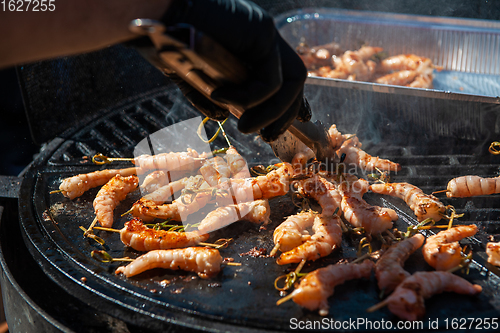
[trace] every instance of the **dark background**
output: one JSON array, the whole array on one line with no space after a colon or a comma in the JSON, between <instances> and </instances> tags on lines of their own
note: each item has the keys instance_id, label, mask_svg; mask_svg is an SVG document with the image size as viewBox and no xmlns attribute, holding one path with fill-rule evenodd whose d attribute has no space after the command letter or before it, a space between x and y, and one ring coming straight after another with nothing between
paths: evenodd
<instances>
[{"instance_id":1,"label":"dark background","mask_svg":"<svg viewBox=\"0 0 500 333\"><path fill-rule=\"evenodd\" d=\"M0 175L19 175L30 162L45 142L56 136L61 136L65 129L73 126L84 119L89 119L102 109L111 106L121 100L161 86L165 79L133 50L120 45L96 52L26 65L20 67L0 70L0 141L2 145L2 152L0 160ZM470 0L357 0L307 0L299 1L281 0L261 1L254 1L274 15L297 8L316 7L325 7L410 14L496 20L500 18L500 1Z\"/></svg>"}]
</instances>

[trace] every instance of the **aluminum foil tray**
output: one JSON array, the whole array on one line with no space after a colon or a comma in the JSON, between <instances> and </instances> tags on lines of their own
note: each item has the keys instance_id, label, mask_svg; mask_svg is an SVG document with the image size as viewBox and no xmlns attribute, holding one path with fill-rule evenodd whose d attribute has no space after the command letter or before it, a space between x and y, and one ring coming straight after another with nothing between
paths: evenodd
<instances>
[{"instance_id":1,"label":"aluminum foil tray","mask_svg":"<svg viewBox=\"0 0 500 333\"><path fill-rule=\"evenodd\" d=\"M294 47L305 41L309 46L320 45L332 42L338 43L342 49L349 50L357 49L363 44L382 47L389 55L406 54L412 53L430 58L434 64L443 68L440 72L435 71L434 89L421 89L316 77L309 77L307 83L317 85L325 85L343 88L424 97L496 104L500 104L500 22L496 21L420 16L320 8L311 8L284 13L276 17L276 24L283 37Z\"/></svg>"}]
</instances>

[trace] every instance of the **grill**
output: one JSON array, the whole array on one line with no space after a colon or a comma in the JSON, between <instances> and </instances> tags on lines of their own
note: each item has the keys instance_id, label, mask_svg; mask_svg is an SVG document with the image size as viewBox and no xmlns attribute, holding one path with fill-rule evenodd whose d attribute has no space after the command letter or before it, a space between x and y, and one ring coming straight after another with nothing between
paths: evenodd
<instances>
[{"instance_id":1,"label":"grill","mask_svg":"<svg viewBox=\"0 0 500 333\"><path fill-rule=\"evenodd\" d=\"M98 152L117 157L131 156L134 146L143 136L179 120L177 112L188 118L197 115L196 111L182 103L181 95L171 87L124 102L73 134L73 140L53 140L51 149L44 157L37 159L25 177L20 194L22 231L31 253L45 273L72 296L87 305L88 311L97 311L118 319L122 325L157 330L178 325L193 329L237 329L265 331L288 330L290 317L302 320L322 320L317 314L302 310L291 301L278 307L274 303L280 298L273 286L275 277L286 273L286 269L275 264L273 258L255 258L239 255L256 246L270 250L272 246L272 230L280 222L282 217L293 213L295 208L287 197L270 201L274 210L269 230L259 232L258 227L241 224L235 224L218 232L211 238L234 237L236 241L227 249L222 251L223 256L232 257L244 264L240 269L226 267L221 275L209 281L192 279L189 274L183 274L155 271L136 278L126 279L115 276L113 271L118 265L103 264L90 259L90 250L101 248L97 244L83 239L78 225L88 225L93 218L92 201L98 189L91 190L80 198L70 201L59 195L48 195L49 191L57 188L61 179L68 176L99 169L90 162L82 162L81 156L90 156ZM433 135L429 129L418 136L412 136L413 144L400 131L388 133L373 131L372 120L357 124L357 131L368 152L390 158L402 164L403 169L393 177L393 181L407 181L420 187L427 193L443 188L451 177L470 173L492 175L498 172L495 162L498 157L485 152L488 142L444 137L440 135ZM443 203L455 205L459 213L466 213L457 223L477 223L480 230L477 236L466 241L475 251L475 259L468 279L484 286L484 291L478 298L466 299L451 294L428 302L428 313L440 318L450 318L459 316L494 317L498 310L497 288L499 281L496 268L485 265L484 246L488 234L499 235L498 222L499 205L492 196L466 199L443 199ZM372 314L364 314L365 305L378 302L376 282L373 278L369 281L352 281L337 291L331 304L331 312L336 321L363 316L370 320L393 319L386 309ZM236 143L252 164L272 159L273 155L269 147L252 138L231 130L235 123L227 125L231 141ZM366 197L369 202L395 209L400 216L397 226L402 230L417 223L408 207L398 199L370 194ZM347 239L340 250L320 261L306 265L308 271L329 263L335 263L343 257L355 257L355 245ZM113 257L138 256L137 252L124 249L117 235L104 235L107 250ZM409 270L429 270L419 254L410 259ZM316 94L332 96L327 87L307 86L307 95ZM364 119L359 114L348 117L337 117L338 128L348 127L351 119ZM317 109L322 98L312 97L312 107ZM162 288L161 280L174 280L173 284ZM460 302L460 306L451 308L450 301ZM122 207L129 207L133 199L129 199ZM225 142L219 141L213 148L223 146ZM385 115L392 118L390 108ZM125 221L117 215L116 220Z\"/></svg>"},{"instance_id":2,"label":"grill","mask_svg":"<svg viewBox=\"0 0 500 333\"><path fill-rule=\"evenodd\" d=\"M216 233L211 239L237 235L233 244L221 254L243 263L241 268L226 267L220 275L210 281L191 279L191 275L157 270L129 280L113 274L117 264L103 264L90 259L90 251L98 248L96 244L83 238L78 226L90 224L93 217L92 204L97 188L72 201L47 193L57 188L61 178L102 168L81 157L100 153L113 157L131 157L136 144L149 134L184 119L200 115L188 105L175 87L152 83L132 98L126 99L128 88L117 93L111 107L104 108L97 102L84 120L70 126L47 143L25 174L19 194L19 216L3 216L3 222L19 219L20 223L2 223L0 234L3 272L2 285L7 317L12 331L124 331L139 332L189 330L232 331L290 331L290 319L321 321L319 314L303 310L291 301L276 307L279 296L273 285L276 277L287 272L285 267L278 267L272 258L257 258L239 255L255 247L272 248L272 230L283 218L296 210L288 196L272 200L272 224L262 231L253 225L238 223ZM420 187L426 194L444 188L451 178L468 174L497 176L500 156L488 154L488 145L499 136L498 106L487 103L433 99L341 88L309 82L305 91L313 109L323 111L318 118L328 124L335 123L343 133L357 133L365 151L400 163L403 169L391 177L394 182L405 181ZM500 270L486 263L484 252L489 236L500 242L500 206L497 195L471 198L451 199L440 197L445 204L453 205L462 216L456 224L476 223L480 229L477 235L464 241L474 250L474 260L467 279L482 286L484 292L475 298L446 294L426 301L427 319L440 318L440 331L445 331L444 318L497 318L500 310L498 290ZM368 320L397 320L386 308L369 315L363 310L379 301L376 280L352 280L336 290L330 301L330 319L341 321L362 317ZM269 147L254 136L237 133L235 119L230 119L225 127L232 142L251 165L268 163L275 158ZM399 199L367 193L366 200L370 203L396 209L400 218L394 225L402 230L417 223L410 209ZM316 263L307 263L304 272L357 255L354 242L345 238L341 249ZM124 249L117 236L104 234L108 252L115 257L124 255L137 256L137 252ZM408 260L406 268L411 272L430 269L418 252ZM213 149L224 147L226 143L219 137L213 145ZM129 207L135 198L130 198L119 207ZM159 284L163 280L173 281L165 288ZM209 134L215 131L213 124L206 127ZM425 106L420 114L414 105ZM123 222L118 208L116 220ZM117 163L116 168L127 166Z\"/></svg>"}]
</instances>

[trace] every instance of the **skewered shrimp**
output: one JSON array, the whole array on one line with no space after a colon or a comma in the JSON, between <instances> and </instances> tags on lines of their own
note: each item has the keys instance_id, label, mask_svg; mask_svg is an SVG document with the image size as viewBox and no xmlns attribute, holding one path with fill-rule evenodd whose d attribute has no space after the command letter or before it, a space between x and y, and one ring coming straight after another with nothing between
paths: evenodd
<instances>
[{"instance_id":1,"label":"skewered shrimp","mask_svg":"<svg viewBox=\"0 0 500 333\"><path fill-rule=\"evenodd\" d=\"M462 254L461 256L462 249L458 242L461 239L475 235L478 229L476 225L463 225L442 231L435 235L428 237L422 249L425 261L431 266L437 270L448 270L459 265L462 260Z\"/></svg>"},{"instance_id":2,"label":"skewered shrimp","mask_svg":"<svg viewBox=\"0 0 500 333\"><path fill-rule=\"evenodd\" d=\"M166 185L183 177L187 172L183 171L174 172L176 171L169 171L157 170L150 173L145 177L140 186L142 193L151 193Z\"/></svg>"},{"instance_id":3,"label":"skewered shrimp","mask_svg":"<svg viewBox=\"0 0 500 333\"><path fill-rule=\"evenodd\" d=\"M376 63L369 59L377 53L378 53L384 50L380 47L364 46L355 51L347 51L340 57L334 57L335 70L343 72L349 75L347 79L362 81L368 81L375 72L376 67Z\"/></svg>"},{"instance_id":4,"label":"skewered shrimp","mask_svg":"<svg viewBox=\"0 0 500 333\"><path fill-rule=\"evenodd\" d=\"M220 207L208 214L200 223L198 227L199 232L206 233L222 228L236 221L243 220L258 224L262 223L267 224L269 220L270 212L270 208L268 200L261 200L263 199L254 201L241 203L236 205L229 205L224 207Z\"/></svg>"},{"instance_id":5,"label":"skewered shrimp","mask_svg":"<svg viewBox=\"0 0 500 333\"><path fill-rule=\"evenodd\" d=\"M385 251L381 257L377 262L375 266L375 273L378 283L379 289L384 291L385 294L389 294L406 278L411 275L407 271L403 269L404 262L407 260L410 255L423 245L425 238L422 234L417 234L395 244Z\"/></svg>"},{"instance_id":6,"label":"skewered shrimp","mask_svg":"<svg viewBox=\"0 0 500 333\"><path fill-rule=\"evenodd\" d=\"M449 181L446 193L447 197L467 197L483 195L489 195L493 194L500 193L500 177L489 178L485 178L477 176L472 175L468 175L455 178Z\"/></svg>"},{"instance_id":7,"label":"skewered shrimp","mask_svg":"<svg viewBox=\"0 0 500 333\"><path fill-rule=\"evenodd\" d=\"M369 278L374 264L370 260L366 260L359 264L355 264L351 263L330 265L316 270L308 274L300 283L299 287L293 291L290 295L295 303L312 311L313 310L319 309L319 314L323 316L327 316L329 307L328 302L328 298L333 295L335 286L342 284L348 280L363 278Z\"/></svg>"},{"instance_id":8,"label":"skewered shrimp","mask_svg":"<svg viewBox=\"0 0 500 333\"><path fill-rule=\"evenodd\" d=\"M362 170L371 171L375 170L377 168L384 171L397 171L401 170L401 166L399 164L386 159L381 158L372 156L361 149L361 144L356 136L345 141L342 145L337 151L337 154L340 158L344 153L345 155L344 163L349 164L353 164L359 166Z\"/></svg>"},{"instance_id":9,"label":"skewered shrimp","mask_svg":"<svg viewBox=\"0 0 500 333\"><path fill-rule=\"evenodd\" d=\"M307 170L307 162L312 159L316 157L313 151L308 147L307 147L304 143L302 148L296 153L292 159L291 163L294 169L294 175L302 174L306 172Z\"/></svg>"},{"instance_id":10,"label":"skewered shrimp","mask_svg":"<svg viewBox=\"0 0 500 333\"><path fill-rule=\"evenodd\" d=\"M373 206L367 203L361 196L365 193L369 183L361 178L352 183L344 182L338 187L342 195L341 208L343 212L345 219L352 225L359 228L363 228L367 234L378 234L393 227L393 221L397 220L398 216L396 212L389 208L377 206Z\"/></svg>"},{"instance_id":11,"label":"skewered shrimp","mask_svg":"<svg viewBox=\"0 0 500 333\"><path fill-rule=\"evenodd\" d=\"M230 170L233 179L248 178L251 176L249 170L246 160L245 160L232 145L226 152L226 160Z\"/></svg>"},{"instance_id":12,"label":"skewered shrimp","mask_svg":"<svg viewBox=\"0 0 500 333\"><path fill-rule=\"evenodd\" d=\"M215 186L224 182L228 180L231 176L231 172L226 162L221 156L216 156L212 159L208 160L204 162L199 171L202 175L207 183L211 186Z\"/></svg>"},{"instance_id":13,"label":"skewered shrimp","mask_svg":"<svg viewBox=\"0 0 500 333\"><path fill-rule=\"evenodd\" d=\"M310 197L314 199L318 202L322 209L322 214L326 216L332 215L340 208L342 197L340 193L336 189L335 185L319 175L315 174L313 177L300 181L299 182L299 191L304 195Z\"/></svg>"},{"instance_id":14,"label":"skewered shrimp","mask_svg":"<svg viewBox=\"0 0 500 333\"><path fill-rule=\"evenodd\" d=\"M290 216L274 230L273 237L274 243L275 245L279 244L279 249L283 252L289 251L302 244L311 238L309 232L305 229L313 225L316 214L311 211L304 211L297 214Z\"/></svg>"},{"instance_id":15,"label":"skewered shrimp","mask_svg":"<svg viewBox=\"0 0 500 333\"><path fill-rule=\"evenodd\" d=\"M425 300L436 294L444 292L453 292L466 295L476 295L482 291L481 285L473 284L462 278L449 272L441 271L433 271L431 272L417 272L404 280L384 302L388 304L389 310L400 318L406 320L415 321L423 318L425 314Z\"/></svg>"},{"instance_id":16,"label":"skewered shrimp","mask_svg":"<svg viewBox=\"0 0 500 333\"><path fill-rule=\"evenodd\" d=\"M401 54L389 57L382 60L377 67L377 71L382 72L387 72L407 70L415 70L420 69L426 67L432 67L431 59L424 57L418 56L414 54Z\"/></svg>"},{"instance_id":17,"label":"skewered shrimp","mask_svg":"<svg viewBox=\"0 0 500 333\"><path fill-rule=\"evenodd\" d=\"M198 169L201 165L203 158L194 150L188 147L187 152L173 152L154 155L140 155L133 160L133 163L143 169L150 170L165 170L169 171L178 170L190 170L190 171Z\"/></svg>"},{"instance_id":18,"label":"skewered shrimp","mask_svg":"<svg viewBox=\"0 0 500 333\"><path fill-rule=\"evenodd\" d=\"M66 178L62 182L59 187L60 190L64 196L70 199L73 199L80 196L89 189L106 184L110 179L117 175L127 177L141 172L141 170L134 167L133 168L119 169L113 169L101 170L85 174L81 174Z\"/></svg>"},{"instance_id":19,"label":"skewered shrimp","mask_svg":"<svg viewBox=\"0 0 500 333\"><path fill-rule=\"evenodd\" d=\"M274 170L263 176L259 176L251 178L239 179L232 179L217 186L218 189L230 195L225 195L223 199L217 199L217 203L221 206L235 203L234 200L238 203L251 201L259 199L268 199L288 193L289 187L289 180L292 175L293 169L290 163L281 163L281 165L278 169Z\"/></svg>"},{"instance_id":20,"label":"skewered shrimp","mask_svg":"<svg viewBox=\"0 0 500 333\"><path fill-rule=\"evenodd\" d=\"M130 212L133 216L141 219L146 222L150 221L155 218L150 216L145 215L142 211L144 206L160 205L170 200L174 199L174 194L179 191L185 188L188 189L197 189L201 187L204 180L200 174L196 176L186 177L182 179L175 181L169 183L159 188L155 191L144 196L133 204L132 208Z\"/></svg>"},{"instance_id":21,"label":"skewered shrimp","mask_svg":"<svg viewBox=\"0 0 500 333\"><path fill-rule=\"evenodd\" d=\"M344 142L346 140L353 135L349 134L344 134L344 135L337 129L336 124L333 124L328 130L328 134L330 142L330 144L333 148L333 150L336 150L340 148Z\"/></svg>"},{"instance_id":22,"label":"skewered shrimp","mask_svg":"<svg viewBox=\"0 0 500 333\"><path fill-rule=\"evenodd\" d=\"M111 227L113 223L113 214L114 210L120 201L124 200L127 194L131 192L137 188L139 181L137 175L132 175L128 177L123 177L119 175L116 175L101 188L97 194L93 202L93 206L99 223L104 227Z\"/></svg>"},{"instance_id":23,"label":"skewered shrimp","mask_svg":"<svg viewBox=\"0 0 500 333\"><path fill-rule=\"evenodd\" d=\"M370 186L370 190L375 193L394 196L404 200L416 216L418 221L422 221L428 218L432 218L436 222L442 219L443 215L447 208L433 195L426 195L420 188L408 183L386 183L384 184L373 184Z\"/></svg>"},{"instance_id":24,"label":"skewered shrimp","mask_svg":"<svg viewBox=\"0 0 500 333\"><path fill-rule=\"evenodd\" d=\"M415 79L419 73L415 70L403 70L388 74L379 77L374 81L377 83L391 85L396 85L405 86L411 84Z\"/></svg>"},{"instance_id":25,"label":"skewered shrimp","mask_svg":"<svg viewBox=\"0 0 500 333\"><path fill-rule=\"evenodd\" d=\"M488 260L487 258L488 263L489 263L496 266L500 266L500 242L495 243L493 242L488 242L486 246L486 253L488 256Z\"/></svg>"},{"instance_id":26,"label":"skewered shrimp","mask_svg":"<svg viewBox=\"0 0 500 333\"><path fill-rule=\"evenodd\" d=\"M407 84L408 87L419 88L429 89L433 88L433 76L430 74L421 74L416 77L414 81L409 84Z\"/></svg>"},{"instance_id":27,"label":"skewered shrimp","mask_svg":"<svg viewBox=\"0 0 500 333\"><path fill-rule=\"evenodd\" d=\"M328 255L339 246L342 240L342 230L340 226L340 218L336 216L325 216L317 214L315 217L312 229L314 233L309 240L289 251L282 253L276 262L280 265L295 263L300 263L302 260L313 261Z\"/></svg>"},{"instance_id":28,"label":"skewered shrimp","mask_svg":"<svg viewBox=\"0 0 500 333\"><path fill-rule=\"evenodd\" d=\"M196 272L200 277L205 279L214 276L220 272L221 266L223 259L217 249L197 247L188 247L190 248L163 250L157 250L151 251L139 257L128 265L119 267L115 272L117 274L123 273L125 276L130 277L151 269L158 268L162 268L174 270L182 270Z\"/></svg>"},{"instance_id":29,"label":"skewered shrimp","mask_svg":"<svg viewBox=\"0 0 500 333\"><path fill-rule=\"evenodd\" d=\"M209 234L203 234L197 231L187 232L180 232L161 230L156 230L149 228L139 219L135 219L135 218L125 223L125 227L120 230L120 239L125 245L133 248L138 251L147 251L163 249L181 248L193 246L205 241L209 238Z\"/></svg>"},{"instance_id":30,"label":"skewered shrimp","mask_svg":"<svg viewBox=\"0 0 500 333\"><path fill-rule=\"evenodd\" d=\"M338 44L339 43L332 42L324 45L314 46L310 48L303 44L299 45L296 50L299 55L303 61L307 69L314 69L318 67L331 65L332 61L331 57L334 55L338 55L342 54L342 52Z\"/></svg>"},{"instance_id":31,"label":"skewered shrimp","mask_svg":"<svg viewBox=\"0 0 500 333\"><path fill-rule=\"evenodd\" d=\"M140 200L138 203L138 211L141 216L147 216L162 219L170 219L176 221L182 221L186 220L187 216L197 212L213 199L213 196L211 192L200 192L202 193L197 193L191 196L191 198L186 200L182 197L176 199L169 204L159 205L150 200Z\"/></svg>"}]
</instances>

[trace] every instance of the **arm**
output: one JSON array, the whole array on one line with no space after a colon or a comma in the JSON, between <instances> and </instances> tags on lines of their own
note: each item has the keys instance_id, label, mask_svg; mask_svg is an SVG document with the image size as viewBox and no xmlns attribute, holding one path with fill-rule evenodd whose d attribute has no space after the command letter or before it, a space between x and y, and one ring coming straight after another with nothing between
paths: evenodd
<instances>
[{"instance_id":1,"label":"arm","mask_svg":"<svg viewBox=\"0 0 500 333\"><path fill-rule=\"evenodd\" d=\"M79 0L77 1L55 1L56 10L52 11L38 12L29 11L19 12L0 12L0 49L0 68L61 56L93 51L114 44L134 38L133 34L127 29L129 24L133 19L144 17L155 19L159 19L174 0Z\"/></svg>"}]
</instances>

